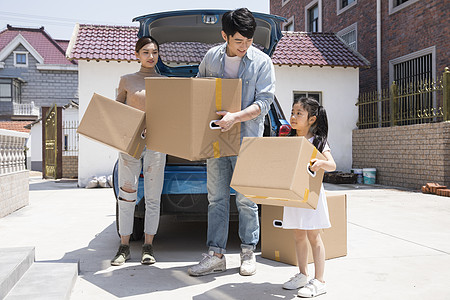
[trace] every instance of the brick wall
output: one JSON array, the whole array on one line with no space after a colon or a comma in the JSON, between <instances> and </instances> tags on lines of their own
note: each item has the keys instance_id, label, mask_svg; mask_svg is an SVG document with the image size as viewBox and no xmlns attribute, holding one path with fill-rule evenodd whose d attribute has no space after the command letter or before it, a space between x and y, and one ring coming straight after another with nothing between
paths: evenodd
<instances>
[{"instance_id":1,"label":"brick wall","mask_svg":"<svg viewBox=\"0 0 450 300\"><path fill-rule=\"evenodd\" d=\"M62 177L65 178L78 178L78 156L63 156L62 159Z\"/></svg>"},{"instance_id":2,"label":"brick wall","mask_svg":"<svg viewBox=\"0 0 450 300\"><path fill-rule=\"evenodd\" d=\"M388 0L382 2L382 88L388 88L390 84L389 79L389 60L397 58L436 45L436 75L440 76L448 65L448 50L450 46L450 27L448 23L450 12L447 1L424 0L416 2L389 16ZM360 92L371 92L377 90L376 31L376 1L367 1L357 0L357 4L337 15L337 0L322 0L322 32L338 32L357 22L357 50L372 64L369 69L360 69ZM306 31L305 24L305 6L312 2L312 0L291 0L281 7L282 0L270 0L270 13L287 18L294 16L294 31Z\"/></svg>"},{"instance_id":3,"label":"brick wall","mask_svg":"<svg viewBox=\"0 0 450 300\"><path fill-rule=\"evenodd\" d=\"M0 218L5 216L29 204L29 170L12 173L0 175Z\"/></svg>"},{"instance_id":4,"label":"brick wall","mask_svg":"<svg viewBox=\"0 0 450 300\"><path fill-rule=\"evenodd\" d=\"M403 187L417 190L428 182L435 182L450 186L450 122L443 122L439 123L424 124L383 128L366 129L353 131L352 140L352 146L353 168L377 168L377 183L384 185Z\"/></svg>"}]
</instances>

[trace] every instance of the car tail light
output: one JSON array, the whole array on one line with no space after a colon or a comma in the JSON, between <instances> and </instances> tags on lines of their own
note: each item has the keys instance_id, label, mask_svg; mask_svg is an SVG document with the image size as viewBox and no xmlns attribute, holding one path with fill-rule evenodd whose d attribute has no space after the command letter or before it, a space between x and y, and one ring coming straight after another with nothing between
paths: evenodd
<instances>
[{"instance_id":1,"label":"car tail light","mask_svg":"<svg viewBox=\"0 0 450 300\"><path fill-rule=\"evenodd\" d=\"M281 125L279 129L279 136L285 136L289 135L289 134L291 130L291 126L289 125Z\"/></svg>"}]
</instances>

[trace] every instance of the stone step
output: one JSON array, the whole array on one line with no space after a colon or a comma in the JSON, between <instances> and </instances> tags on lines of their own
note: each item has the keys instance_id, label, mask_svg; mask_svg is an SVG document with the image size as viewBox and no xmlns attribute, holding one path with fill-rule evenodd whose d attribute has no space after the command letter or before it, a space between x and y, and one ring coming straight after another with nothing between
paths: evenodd
<instances>
[{"instance_id":1,"label":"stone step","mask_svg":"<svg viewBox=\"0 0 450 300\"><path fill-rule=\"evenodd\" d=\"M35 257L35 247L16 247L14 248L0 248L0 299L4 299L5 297L12 289L32 265L34 261Z\"/></svg>"},{"instance_id":2,"label":"stone step","mask_svg":"<svg viewBox=\"0 0 450 300\"><path fill-rule=\"evenodd\" d=\"M74 285L77 279L78 273L78 262L35 262L12 289L6 297L5 300L26 300L30 299L37 300L43 299L48 300L54 300L69 299Z\"/></svg>"}]
</instances>

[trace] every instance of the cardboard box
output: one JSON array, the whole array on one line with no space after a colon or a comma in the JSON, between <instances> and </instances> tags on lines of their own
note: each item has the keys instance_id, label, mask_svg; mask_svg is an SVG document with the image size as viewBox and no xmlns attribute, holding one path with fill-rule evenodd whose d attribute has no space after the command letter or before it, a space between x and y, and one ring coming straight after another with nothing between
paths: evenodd
<instances>
[{"instance_id":1,"label":"cardboard box","mask_svg":"<svg viewBox=\"0 0 450 300\"><path fill-rule=\"evenodd\" d=\"M265 258L293 265L297 265L297 261L293 231L292 229L282 229L283 211L283 207L278 206L262 205L261 218L261 256ZM326 259L347 256L347 212L346 195L327 195L327 201L329 212L331 225L332 227L322 230L321 235L325 247ZM311 248L308 241L308 263L313 262Z\"/></svg>"},{"instance_id":2,"label":"cardboard box","mask_svg":"<svg viewBox=\"0 0 450 300\"><path fill-rule=\"evenodd\" d=\"M220 129L210 129L211 122L221 118L216 112L222 110L232 112L241 111L241 102L242 84L240 79L192 78L153 78L146 78L146 109L148 138L147 143L148 148L157 151L193 161L216 157L238 155L240 144L240 123L236 124L228 131L222 133Z\"/></svg>"},{"instance_id":3,"label":"cardboard box","mask_svg":"<svg viewBox=\"0 0 450 300\"><path fill-rule=\"evenodd\" d=\"M316 209L324 172L322 169L316 172L309 171L310 162L313 158L326 159L305 137L266 137L260 138L244 137L230 186L256 203L263 204L309 208Z\"/></svg>"},{"instance_id":4,"label":"cardboard box","mask_svg":"<svg viewBox=\"0 0 450 300\"><path fill-rule=\"evenodd\" d=\"M139 158L145 146L146 140L144 135L145 123L145 113L140 110L111 99L102 96L94 93L94 94L77 129L77 133L126 153L136 158Z\"/></svg>"}]
</instances>

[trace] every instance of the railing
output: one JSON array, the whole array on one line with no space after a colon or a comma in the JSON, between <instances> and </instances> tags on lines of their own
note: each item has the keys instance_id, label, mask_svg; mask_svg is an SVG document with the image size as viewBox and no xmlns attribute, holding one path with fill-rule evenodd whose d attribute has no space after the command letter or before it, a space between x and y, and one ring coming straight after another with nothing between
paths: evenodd
<instances>
[{"instance_id":1,"label":"railing","mask_svg":"<svg viewBox=\"0 0 450 300\"><path fill-rule=\"evenodd\" d=\"M0 129L0 174L6 174L15 172L25 170L25 152L24 152L27 139L29 135L28 133L18 132L4 129Z\"/></svg>"},{"instance_id":2,"label":"railing","mask_svg":"<svg viewBox=\"0 0 450 300\"><path fill-rule=\"evenodd\" d=\"M30 103L26 103L22 104L18 103L13 103L13 114L17 116L35 116L39 117L40 113L39 112L39 107L35 106L33 101Z\"/></svg>"},{"instance_id":3,"label":"railing","mask_svg":"<svg viewBox=\"0 0 450 300\"><path fill-rule=\"evenodd\" d=\"M78 127L78 121L63 121L62 130L63 128L63 156L78 156L78 149L79 137L77 132L76 131Z\"/></svg>"},{"instance_id":4,"label":"railing","mask_svg":"<svg viewBox=\"0 0 450 300\"><path fill-rule=\"evenodd\" d=\"M421 81L402 86L398 86L394 81L389 89L382 90L380 94L375 92L360 94L357 104L359 115L357 125L359 129L408 125L415 124L439 122L450 120L450 72L447 66L442 76L437 81Z\"/></svg>"}]
</instances>

